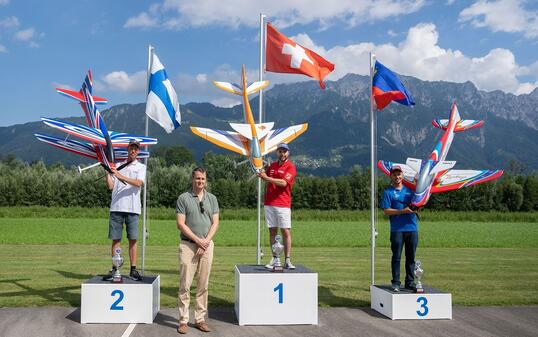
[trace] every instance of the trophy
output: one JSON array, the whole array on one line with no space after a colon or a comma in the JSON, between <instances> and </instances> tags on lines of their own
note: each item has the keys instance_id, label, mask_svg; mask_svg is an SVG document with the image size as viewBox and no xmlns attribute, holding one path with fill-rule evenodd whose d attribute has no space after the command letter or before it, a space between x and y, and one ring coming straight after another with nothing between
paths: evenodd
<instances>
[{"instance_id":1,"label":"trophy","mask_svg":"<svg viewBox=\"0 0 538 337\"><path fill-rule=\"evenodd\" d=\"M283 272L283 267L280 260L280 255L283 251L284 247L281 242L281 236L276 234L275 239L275 243L271 246L274 258L274 260L272 272Z\"/></svg>"},{"instance_id":2,"label":"trophy","mask_svg":"<svg viewBox=\"0 0 538 337\"><path fill-rule=\"evenodd\" d=\"M117 248L116 247L114 256L112 258L112 264L115 268L114 267L114 272L112 280L112 283L122 283L123 279L119 271L119 269L123 264L124 260L120 255L122 251L121 248Z\"/></svg>"},{"instance_id":3,"label":"trophy","mask_svg":"<svg viewBox=\"0 0 538 337\"><path fill-rule=\"evenodd\" d=\"M417 260L415 264L414 274L416 278L416 293L423 293L424 291L424 289L421 282L421 278L423 277L424 270L423 270L421 265L421 261Z\"/></svg>"}]
</instances>

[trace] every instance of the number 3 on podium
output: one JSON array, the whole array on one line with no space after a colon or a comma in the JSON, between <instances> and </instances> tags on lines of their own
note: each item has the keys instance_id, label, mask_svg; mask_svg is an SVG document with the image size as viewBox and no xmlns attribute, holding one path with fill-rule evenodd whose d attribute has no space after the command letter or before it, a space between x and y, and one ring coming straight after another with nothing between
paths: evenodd
<instances>
[{"instance_id":1,"label":"number 3 on podium","mask_svg":"<svg viewBox=\"0 0 538 337\"><path fill-rule=\"evenodd\" d=\"M420 306L421 310L418 310L416 311L419 316L423 317L427 315L429 311L429 308L427 307L428 301L426 297L418 297L416 302L421 304Z\"/></svg>"},{"instance_id":2,"label":"number 3 on podium","mask_svg":"<svg viewBox=\"0 0 538 337\"><path fill-rule=\"evenodd\" d=\"M279 283L273 290L274 292L278 291L278 303L281 304L283 303L283 283Z\"/></svg>"}]
</instances>

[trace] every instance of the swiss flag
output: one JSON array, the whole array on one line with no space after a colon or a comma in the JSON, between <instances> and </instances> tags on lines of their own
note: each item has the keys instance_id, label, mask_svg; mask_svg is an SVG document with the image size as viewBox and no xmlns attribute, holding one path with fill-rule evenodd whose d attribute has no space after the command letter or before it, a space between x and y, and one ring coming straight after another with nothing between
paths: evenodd
<instances>
[{"instance_id":1,"label":"swiss flag","mask_svg":"<svg viewBox=\"0 0 538 337\"><path fill-rule=\"evenodd\" d=\"M298 44L279 32L269 23L267 23L266 63L266 71L281 73L290 73L303 74L318 80L321 88L325 88L323 81L324 77L334 70L334 65L314 52Z\"/></svg>"}]
</instances>

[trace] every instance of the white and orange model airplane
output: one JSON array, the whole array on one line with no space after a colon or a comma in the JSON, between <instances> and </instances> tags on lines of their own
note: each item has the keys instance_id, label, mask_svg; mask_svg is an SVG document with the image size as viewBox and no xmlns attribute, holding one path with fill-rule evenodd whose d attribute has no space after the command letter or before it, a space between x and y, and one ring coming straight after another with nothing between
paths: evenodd
<instances>
[{"instance_id":1,"label":"white and orange model airplane","mask_svg":"<svg viewBox=\"0 0 538 337\"><path fill-rule=\"evenodd\" d=\"M218 146L248 157L248 161L252 170L256 173L262 172L264 168L263 161L263 156L277 149L278 144L283 143L289 143L307 130L308 124L306 123L273 130L274 122L255 124L248 98L249 95L255 93L268 86L269 81L260 81L247 85L245 67L243 64L242 71L242 80L240 85L224 82L213 82L218 88L234 94L242 96L244 116L245 124L229 123L231 127L234 131L227 131L196 127L190 127L193 133L209 141Z\"/></svg>"}]
</instances>

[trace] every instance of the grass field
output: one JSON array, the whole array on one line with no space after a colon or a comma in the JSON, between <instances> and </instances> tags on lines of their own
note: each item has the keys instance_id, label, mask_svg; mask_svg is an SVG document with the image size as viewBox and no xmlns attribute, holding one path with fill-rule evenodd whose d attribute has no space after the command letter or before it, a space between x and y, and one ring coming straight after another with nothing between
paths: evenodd
<instances>
[{"instance_id":1,"label":"grass field","mask_svg":"<svg viewBox=\"0 0 538 337\"><path fill-rule=\"evenodd\" d=\"M518 213L508 221L504 221L505 214L472 213L466 218L458 213L453 221L447 220L446 214L430 214L422 217L417 255L423 263L425 271L424 283L453 293L453 304L476 305L515 305L538 304L538 263L538 226L536 214ZM91 216L86 209L77 210L31 208L0 208L0 258L2 265L0 272L0 306L80 306L80 283L92 276L106 272L110 264L106 210L94 210ZM350 220L347 213L311 212L312 217L322 221L294 220L294 261L319 272L319 303L323 306L368 306L370 275L369 225L366 217L359 215L357 220ZM230 211L228 220L223 211L221 226L216 237L216 250L210 285L210 305L232 305L234 286L233 265L238 264L255 264L256 220L241 220L244 215L237 211ZM146 259L146 273L161 274L161 306L174 308L177 304L178 267L177 254L178 233L173 219L161 220L152 219L149 224L150 230ZM387 220L379 216L379 234L376 253L376 280L380 283L388 283L390 279L390 255ZM263 234L264 252L269 253L265 228ZM297 218L308 215L308 211Z\"/></svg>"}]
</instances>

